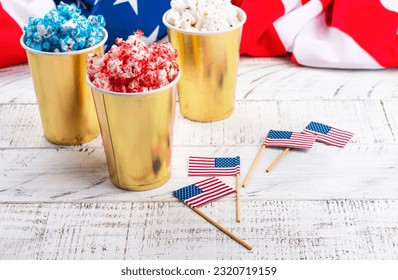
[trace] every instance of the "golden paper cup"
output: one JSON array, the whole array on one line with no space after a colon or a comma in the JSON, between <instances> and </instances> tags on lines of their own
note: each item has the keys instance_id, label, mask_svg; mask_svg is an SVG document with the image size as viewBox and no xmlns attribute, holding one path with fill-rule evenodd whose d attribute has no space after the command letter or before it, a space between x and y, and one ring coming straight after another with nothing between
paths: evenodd
<instances>
[{"instance_id":1,"label":"golden paper cup","mask_svg":"<svg viewBox=\"0 0 398 280\"><path fill-rule=\"evenodd\" d=\"M58 53L38 51L28 47L24 44L25 34L21 37L20 42L22 46L26 51L33 81L45 138L52 143L60 145L76 145L85 143L97 137L100 132L93 101L90 93L90 89L85 80L87 73L86 61L89 53L104 52L104 45L108 37L107 31L103 29L104 37L102 41L95 46L82 50L63 53Z\"/></svg>"},{"instance_id":2,"label":"golden paper cup","mask_svg":"<svg viewBox=\"0 0 398 280\"><path fill-rule=\"evenodd\" d=\"M174 81L162 88L142 93L122 93L112 92L100 89L93 85L87 77L87 81L91 88L99 122L110 178L113 184L121 189L137 191L142 191L156 188L167 182L171 175L171 162L176 96L176 85L180 77L180 73Z\"/></svg>"},{"instance_id":3,"label":"golden paper cup","mask_svg":"<svg viewBox=\"0 0 398 280\"><path fill-rule=\"evenodd\" d=\"M178 52L177 62L181 70L181 79L178 85L178 93L180 108L182 115L190 120L202 122L209 122L221 120L228 117L233 113L239 57L239 51L242 27L246 20L246 13L236 6L240 23L239 25L225 31L207 32L198 32L185 31L177 28L167 22L166 17L171 10L167 11L163 16L163 23L167 26L169 39L172 45Z\"/></svg>"}]
</instances>

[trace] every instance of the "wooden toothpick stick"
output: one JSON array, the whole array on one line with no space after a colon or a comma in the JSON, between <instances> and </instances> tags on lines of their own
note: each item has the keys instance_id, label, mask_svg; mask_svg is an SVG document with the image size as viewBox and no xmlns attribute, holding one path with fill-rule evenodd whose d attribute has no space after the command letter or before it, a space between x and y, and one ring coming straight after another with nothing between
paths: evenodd
<instances>
[{"instance_id":1,"label":"wooden toothpick stick","mask_svg":"<svg viewBox=\"0 0 398 280\"><path fill-rule=\"evenodd\" d=\"M241 219L240 210L240 173L236 174L236 221L239 223Z\"/></svg>"},{"instance_id":2,"label":"wooden toothpick stick","mask_svg":"<svg viewBox=\"0 0 398 280\"><path fill-rule=\"evenodd\" d=\"M285 148L285 149L271 164L266 170L267 173L269 173L276 165L286 154L290 149L291 148Z\"/></svg>"},{"instance_id":3,"label":"wooden toothpick stick","mask_svg":"<svg viewBox=\"0 0 398 280\"><path fill-rule=\"evenodd\" d=\"M205 219L210 223L216 227L221 231L240 244L249 250L252 250L253 247L245 241L244 241L226 229L225 228L210 217L197 208L192 208L194 211Z\"/></svg>"},{"instance_id":4,"label":"wooden toothpick stick","mask_svg":"<svg viewBox=\"0 0 398 280\"><path fill-rule=\"evenodd\" d=\"M243 182L242 187L243 188L245 188L249 179L251 176L256 167L257 164L260 159L263 152L264 152L265 146L266 145L261 145L261 147L253 163L252 164L250 169Z\"/></svg>"}]
</instances>

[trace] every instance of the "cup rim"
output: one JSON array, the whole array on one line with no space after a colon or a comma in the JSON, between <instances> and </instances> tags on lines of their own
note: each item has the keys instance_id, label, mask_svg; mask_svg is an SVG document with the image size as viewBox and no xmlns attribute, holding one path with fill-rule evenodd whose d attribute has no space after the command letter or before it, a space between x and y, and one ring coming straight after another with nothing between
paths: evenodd
<instances>
[{"instance_id":1,"label":"cup rim","mask_svg":"<svg viewBox=\"0 0 398 280\"><path fill-rule=\"evenodd\" d=\"M172 25L166 20L166 16L172 9L167 10L163 15L162 20L163 24L168 28L174 30L175 30L181 33L191 35L199 35L197 36L203 35L207 35L220 34L232 31L241 28L247 20L247 16L243 9L240 8L236 6L232 6L238 10L238 18L240 15L241 19L239 24L235 26L225 30L213 31L189 31L182 29L176 27Z\"/></svg>"},{"instance_id":2,"label":"cup rim","mask_svg":"<svg viewBox=\"0 0 398 280\"><path fill-rule=\"evenodd\" d=\"M173 81L166 85L162 87L152 90L144 92L130 93L126 93L110 91L96 87L90 80L88 75L86 75L86 80L90 88L103 94L106 94L115 96L119 96L132 97L132 98L137 97L147 96L156 94L163 91L171 88L175 86L179 80L181 76L181 70L180 68L176 77L175 77Z\"/></svg>"},{"instance_id":3,"label":"cup rim","mask_svg":"<svg viewBox=\"0 0 398 280\"><path fill-rule=\"evenodd\" d=\"M52 56L64 56L77 55L90 52L102 45L104 45L108 38L108 33L106 29L102 27L102 31L104 36L102 40L94 46L87 48L75 51L63 52L48 52L35 50L27 46L24 41L26 33L26 32L23 33L20 39L20 43L21 45L25 50L35 54L45 55Z\"/></svg>"}]
</instances>

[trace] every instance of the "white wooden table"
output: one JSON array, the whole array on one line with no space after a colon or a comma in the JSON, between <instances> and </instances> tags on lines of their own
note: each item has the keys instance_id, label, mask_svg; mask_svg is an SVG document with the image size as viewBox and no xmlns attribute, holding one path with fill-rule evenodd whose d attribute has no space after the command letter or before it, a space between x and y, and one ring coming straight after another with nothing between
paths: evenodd
<instances>
[{"instance_id":1,"label":"white wooden table","mask_svg":"<svg viewBox=\"0 0 398 280\"><path fill-rule=\"evenodd\" d=\"M0 259L314 259L398 259L398 70L355 71L307 68L294 65L284 58L267 59L241 59L237 84L236 107L234 114L225 121L205 124L188 121L181 116L177 106L171 180L156 190L144 192L127 192L114 187L108 179L107 167L100 137L82 146L64 147L54 145L44 140L28 64L0 69ZM235 223L235 197L231 196L205 206L200 209L253 245L254 249L250 252L219 231L172 196L171 191L201 179L187 176L187 155L218 156L241 156L243 179L269 129L302 130L311 119L354 132L355 136L345 149L340 149L317 143L311 151L291 151L270 174L263 171L283 149L267 149L246 189L242 189L242 223ZM235 178L220 178L233 186Z\"/></svg>"}]
</instances>

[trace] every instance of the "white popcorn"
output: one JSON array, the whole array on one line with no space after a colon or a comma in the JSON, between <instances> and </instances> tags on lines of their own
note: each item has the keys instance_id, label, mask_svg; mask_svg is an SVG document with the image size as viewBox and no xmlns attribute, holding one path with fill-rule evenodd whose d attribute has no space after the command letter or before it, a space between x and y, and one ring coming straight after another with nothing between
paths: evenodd
<instances>
[{"instance_id":1,"label":"white popcorn","mask_svg":"<svg viewBox=\"0 0 398 280\"><path fill-rule=\"evenodd\" d=\"M220 31L229 29L239 24L238 14L236 8L232 5L230 0L171 0L171 4L172 10L167 14L166 21L177 28L189 31Z\"/></svg>"},{"instance_id":2,"label":"white popcorn","mask_svg":"<svg viewBox=\"0 0 398 280\"><path fill-rule=\"evenodd\" d=\"M196 24L197 22L197 17L194 15L188 10L187 10L183 12L181 16L181 22L186 25L192 26Z\"/></svg>"},{"instance_id":3,"label":"white popcorn","mask_svg":"<svg viewBox=\"0 0 398 280\"><path fill-rule=\"evenodd\" d=\"M172 25L176 26L180 19L180 15L179 12L175 11L176 10L172 10L168 13L167 20L171 25Z\"/></svg>"}]
</instances>

